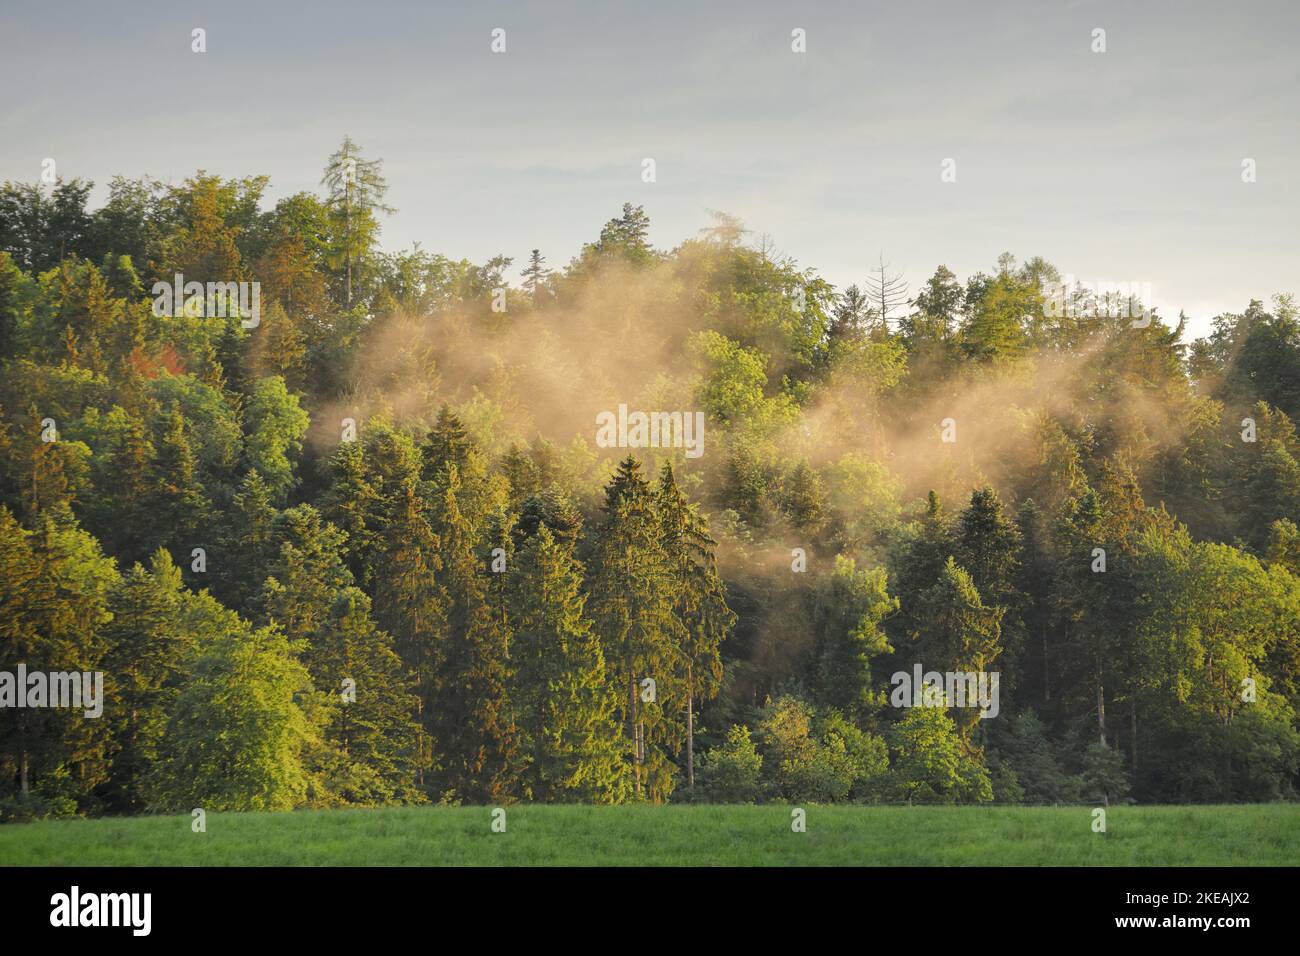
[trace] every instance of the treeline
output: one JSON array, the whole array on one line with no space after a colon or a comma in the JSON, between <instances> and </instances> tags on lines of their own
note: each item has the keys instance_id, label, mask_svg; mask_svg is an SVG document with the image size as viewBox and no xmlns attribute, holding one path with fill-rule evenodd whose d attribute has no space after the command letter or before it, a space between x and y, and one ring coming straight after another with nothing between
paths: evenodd
<instances>
[{"instance_id":1,"label":"treeline","mask_svg":"<svg viewBox=\"0 0 1300 956\"><path fill-rule=\"evenodd\" d=\"M504 255L479 266L419 251L384 253L377 244L386 191L380 167L347 140L325 168L324 195L298 194L263 210L264 179L114 180L104 206L88 211L88 182L0 189L0 671L104 671L107 702L100 720L53 708L0 709L0 816L438 802L693 800L1107 802L1293 799L1300 765L1296 709L1300 654L1300 439L1300 334L1290 298L1217 319L1211 336L1184 348L1178 327L1113 317L1115 302L1074 289L1069 310L1051 309L1044 290L1061 277L1048 262L1007 257L963 284L943 266L910 297L886 270L840 293L811 271L749 243L730 217L668 253L650 247L645 211L629 205L562 271L534 250L513 289ZM609 453L593 447L592 407L703 409L710 429L701 459L671 448ZM998 673L1000 709L895 706L892 676L924 671ZM186 315L157 314L152 287L184 281L261 284L261 321L252 328L204 303Z\"/></svg>"}]
</instances>

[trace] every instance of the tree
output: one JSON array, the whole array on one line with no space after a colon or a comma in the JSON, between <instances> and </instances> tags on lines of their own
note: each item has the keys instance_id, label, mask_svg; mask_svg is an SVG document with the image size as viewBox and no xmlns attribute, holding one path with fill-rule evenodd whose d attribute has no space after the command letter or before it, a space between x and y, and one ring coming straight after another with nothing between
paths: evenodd
<instances>
[{"instance_id":1,"label":"tree","mask_svg":"<svg viewBox=\"0 0 1300 956\"><path fill-rule=\"evenodd\" d=\"M543 524L526 541L516 557L510 581L510 612L514 635L511 659L513 674L510 696L518 717L522 773L521 796L540 801L618 802L626 797L631 789L627 771L628 744L620 735L617 688L607 678L603 651L585 613L581 568L568 545L556 539Z\"/></svg>"},{"instance_id":2,"label":"tree","mask_svg":"<svg viewBox=\"0 0 1300 956\"><path fill-rule=\"evenodd\" d=\"M671 759L680 748L685 730L676 715L686 711L686 699L677 676L686 670L681 655L684 629L676 614L677 595L672 564L661 542L662 528L654 509L653 497L635 458L624 459L606 489L604 519L596 535L592 588L592 618L603 639L606 662L622 688L621 715L633 753L635 794L660 803L672 792L675 780Z\"/></svg>"},{"instance_id":3,"label":"tree","mask_svg":"<svg viewBox=\"0 0 1300 956\"><path fill-rule=\"evenodd\" d=\"M544 266L545 260L538 249L533 249L530 254L529 263L523 271L523 286L535 306L539 305L546 290L551 271Z\"/></svg>"},{"instance_id":4,"label":"tree","mask_svg":"<svg viewBox=\"0 0 1300 956\"><path fill-rule=\"evenodd\" d=\"M961 345L968 357L979 362L1011 362L1023 357L1030 343L1024 321L1025 316L1042 311L1038 291L1006 271L1001 271L997 277L977 276L968 283L965 304L966 320L961 329Z\"/></svg>"},{"instance_id":5,"label":"tree","mask_svg":"<svg viewBox=\"0 0 1300 956\"><path fill-rule=\"evenodd\" d=\"M343 304L346 309L352 309L354 271L358 271L374 244L379 228L374 212L393 213L393 209L382 202L388 187L382 173L382 160L365 160L359 147L346 135L339 148L329 159L321 182L328 191L327 205L332 229L329 260L332 267L344 269L344 289Z\"/></svg>"},{"instance_id":6,"label":"tree","mask_svg":"<svg viewBox=\"0 0 1300 956\"><path fill-rule=\"evenodd\" d=\"M828 349L833 350L837 344L844 342L859 341L866 337L868 326L874 314L870 302L857 285L850 285L837 300L828 331Z\"/></svg>"},{"instance_id":7,"label":"tree","mask_svg":"<svg viewBox=\"0 0 1300 956\"><path fill-rule=\"evenodd\" d=\"M195 635L183 625L182 603L186 600L180 572L165 549L160 548L153 556L148 570L138 564L115 587L108 606L113 618L103 634L107 645L105 668L114 678L107 688L111 703L108 708L114 734L114 749L107 798L109 806L118 811L139 812L145 805L144 783L163 743L167 718L188 677L187 668L195 649Z\"/></svg>"},{"instance_id":8,"label":"tree","mask_svg":"<svg viewBox=\"0 0 1300 956\"><path fill-rule=\"evenodd\" d=\"M150 809L161 812L181 812L196 807L219 811L288 810L305 802L312 784L306 757L319 738L320 707L306 669L298 659L301 646L290 641L278 627L254 628L234 614L227 611L221 634L194 662L191 678L172 707L147 788Z\"/></svg>"},{"instance_id":9,"label":"tree","mask_svg":"<svg viewBox=\"0 0 1300 956\"><path fill-rule=\"evenodd\" d=\"M597 242L584 247L584 253L589 255L617 257L635 264L648 263L654 255L648 241L649 219L642 206L624 202L621 216L609 220L602 229Z\"/></svg>"},{"instance_id":10,"label":"tree","mask_svg":"<svg viewBox=\"0 0 1300 956\"><path fill-rule=\"evenodd\" d=\"M926 668L944 672L966 672L984 674L1002 653L1001 630L1004 608L986 606L966 571L950 557L935 584L919 596L918 627L913 634L913 647L917 658ZM965 708L955 708L954 718L963 742L968 742L973 729L981 717L980 711L967 701Z\"/></svg>"},{"instance_id":11,"label":"tree","mask_svg":"<svg viewBox=\"0 0 1300 956\"><path fill-rule=\"evenodd\" d=\"M1099 739L1104 742L1107 734L1105 701L1108 671L1115 666L1119 655L1113 653L1116 630L1111 628L1110 619L1120 616L1121 597L1114 578L1119 571L1114 560L1115 543L1107 541L1101 504L1095 491L1090 489L1080 498L1070 502L1056 529L1054 547L1057 556L1052 601L1056 619L1062 627L1062 683L1073 699L1070 704L1085 712L1090 708L1095 713ZM1102 559L1107 559L1105 572L1100 570Z\"/></svg>"},{"instance_id":12,"label":"tree","mask_svg":"<svg viewBox=\"0 0 1300 956\"><path fill-rule=\"evenodd\" d=\"M917 311L900 321L900 329L914 350L923 343L944 343L949 341L953 336L963 302L964 292L956 277L946 266L940 265L919 291L914 302Z\"/></svg>"},{"instance_id":13,"label":"tree","mask_svg":"<svg viewBox=\"0 0 1300 956\"><path fill-rule=\"evenodd\" d=\"M1089 802L1101 802L1103 806L1109 807L1112 801L1122 802L1129 792L1129 782L1124 767L1123 754L1110 748L1104 742L1094 741L1085 750L1079 782L1081 798Z\"/></svg>"},{"instance_id":14,"label":"tree","mask_svg":"<svg viewBox=\"0 0 1300 956\"><path fill-rule=\"evenodd\" d=\"M275 556L274 526L277 513L271 490L255 469L246 475L234 497L228 526L223 530L217 559L214 564L219 593L226 605L249 614L253 613L261 599L262 587Z\"/></svg>"},{"instance_id":15,"label":"tree","mask_svg":"<svg viewBox=\"0 0 1300 956\"><path fill-rule=\"evenodd\" d=\"M441 585L445 593L445 629L436 644L433 681L437 695L437 706L430 723L434 743L441 761L440 780L444 795L479 802L499 801L513 793L517 770L515 729L512 723L507 684L509 631L490 612L485 581L486 566L476 553L476 536L459 505L460 480L456 466L449 463L439 477L430 511L431 526L437 537Z\"/></svg>"},{"instance_id":16,"label":"tree","mask_svg":"<svg viewBox=\"0 0 1300 956\"><path fill-rule=\"evenodd\" d=\"M910 708L893 727L891 745L893 760L890 775L895 796L909 803L989 802L992 798L991 782L982 761L964 755L956 726L944 708L922 706Z\"/></svg>"},{"instance_id":17,"label":"tree","mask_svg":"<svg viewBox=\"0 0 1300 956\"><path fill-rule=\"evenodd\" d=\"M381 524L379 493L367 474L367 463L363 444L358 441L340 443L326 465L329 483L321 503L322 515L344 533L346 560L355 580L364 584L370 581L369 570Z\"/></svg>"},{"instance_id":18,"label":"tree","mask_svg":"<svg viewBox=\"0 0 1300 956\"><path fill-rule=\"evenodd\" d=\"M781 489L782 507L796 529L813 534L817 532L826 521L828 508L823 483L817 472L804 461L800 461L786 478Z\"/></svg>"},{"instance_id":19,"label":"tree","mask_svg":"<svg viewBox=\"0 0 1300 956\"><path fill-rule=\"evenodd\" d=\"M102 672L107 647L102 629L110 620L109 597L119 580L114 562L103 555L97 542L66 515L58 521L51 515L42 515L33 531L24 530L7 510L0 507L0 639L0 671L15 674L20 663L30 672ZM45 706L0 708L0 762L7 770L6 795L15 791L20 800L46 804L57 813L70 813L93 806L92 791L108 778L108 723L85 718L83 710Z\"/></svg>"},{"instance_id":20,"label":"tree","mask_svg":"<svg viewBox=\"0 0 1300 956\"><path fill-rule=\"evenodd\" d=\"M793 802L839 802L851 799L874 799L878 794L878 786L888 767L887 747L881 738L863 731L833 711L819 715L803 700L787 694L768 704L759 715L758 731L763 747L762 765L768 773L770 786L780 798Z\"/></svg>"},{"instance_id":21,"label":"tree","mask_svg":"<svg viewBox=\"0 0 1300 956\"><path fill-rule=\"evenodd\" d=\"M424 798L418 787L417 774L422 769L419 738L421 727L415 720L418 700L389 635L377 628L371 615L371 601L362 591L350 585L336 591L326 617L312 634L309 648L303 657L317 689L330 700L322 731L325 742L331 747L323 786L331 796L350 804L383 805L419 802Z\"/></svg>"},{"instance_id":22,"label":"tree","mask_svg":"<svg viewBox=\"0 0 1300 956\"><path fill-rule=\"evenodd\" d=\"M237 241L239 225L228 220L228 213L233 211L235 192L242 188L245 192L244 200L256 201L266 183L265 179L223 185L220 177L201 173L172 189L163 201L170 208L171 220L157 246L157 261L152 264L152 271L166 279L181 273L185 281L226 283L244 280L243 259ZM203 315L214 315L216 303L205 300Z\"/></svg>"},{"instance_id":23,"label":"tree","mask_svg":"<svg viewBox=\"0 0 1300 956\"><path fill-rule=\"evenodd\" d=\"M1024 627L1020 614L1023 598L1016 586L1020 565L1021 538L1019 528L1006 516L1001 502L993 489L986 487L973 492L970 505L959 517L956 530L955 557L960 566L969 572L973 584L986 605L1004 610L1001 624L1003 669L1008 672L1001 687L1009 692L1019 686Z\"/></svg>"},{"instance_id":24,"label":"tree","mask_svg":"<svg viewBox=\"0 0 1300 956\"><path fill-rule=\"evenodd\" d=\"M6 360L15 357L19 348L18 335L20 310L20 291L29 281L15 263L9 253L0 251L0 360Z\"/></svg>"},{"instance_id":25,"label":"tree","mask_svg":"<svg viewBox=\"0 0 1300 956\"><path fill-rule=\"evenodd\" d=\"M689 790L694 790L694 766L695 700L712 698L717 695L723 674L720 647L735 626L736 616L727 604L725 587L717 569L715 554L716 542L710 537L704 520L678 487L671 463L664 463L657 492L656 502L675 600L675 614L682 628L682 642L679 659L685 668L687 778Z\"/></svg>"},{"instance_id":26,"label":"tree","mask_svg":"<svg viewBox=\"0 0 1300 956\"><path fill-rule=\"evenodd\" d=\"M185 429L184 419L179 407L173 407L167 415L154 444L156 450L152 463L148 512L153 541L182 553L188 553L194 532L205 525L207 518L208 502L198 476L199 466Z\"/></svg>"},{"instance_id":27,"label":"tree","mask_svg":"<svg viewBox=\"0 0 1300 956\"><path fill-rule=\"evenodd\" d=\"M890 552L892 578L896 581L896 594L900 601L900 613L892 618L890 631L896 647L901 647L917 629L920 595L937 580L947 560L956 551L949 520L936 493L929 491L925 509L918 520L905 527L903 535Z\"/></svg>"},{"instance_id":28,"label":"tree","mask_svg":"<svg viewBox=\"0 0 1300 956\"><path fill-rule=\"evenodd\" d=\"M1012 768L1021 787L1023 803L1039 805L1056 805L1070 801L1074 795L1071 779L1063 769L1051 745L1042 722L1033 713L1023 713L1011 718L1010 733L1001 738L999 753Z\"/></svg>"},{"instance_id":29,"label":"tree","mask_svg":"<svg viewBox=\"0 0 1300 956\"><path fill-rule=\"evenodd\" d=\"M65 259L80 255L85 258L90 249L90 218L84 208L94 183L78 178L67 181L59 178L47 194L41 185L5 183L0 189L0 252L7 252L24 271L37 274L57 266Z\"/></svg>"},{"instance_id":30,"label":"tree","mask_svg":"<svg viewBox=\"0 0 1300 956\"><path fill-rule=\"evenodd\" d=\"M866 298L870 301L878 319L886 330L891 314L908 303L908 285L900 273L890 273L889 264L884 261L882 252L876 269L872 270L866 282Z\"/></svg>"},{"instance_id":31,"label":"tree","mask_svg":"<svg viewBox=\"0 0 1300 956\"><path fill-rule=\"evenodd\" d=\"M763 760L756 747L747 728L742 725L732 725L727 734L725 742L707 751L702 757L700 771L701 788L707 799L713 802L731 804L755 803L763 794L762 774Z\"/></svg>"},{"instance_id":32,"label":"tree","mask_svg":"<svg viewBox=\"0 0 1300 956\"><path fill-rule=\"evenodd\" d=\"M441 543L430 523L427 509L412 478L405 485L379 541L375 561L375 615L380 626L394 637L395 647L412 678L416 701L416 718L422 732L417 742L417 784L427 789L425 771L435 763L432 745L437 729L438 686L437 679L439 644L446 629L447 597L434 575L442 570Z\"/></svg>"},{"instance_id":33,"label":"tree","mask_svg":"<svg viewBox=\"0 0 1300 956\"><path fill-rule=\"evenodd\" d=\"M818 768L819 748L812 731L813 711L807 703L791 695L783 695L764 708L757 725L758 733L762 746L762 764L768 773L774 793L782 799L793 802L817 798L819 789Z\"/></svg>"},{"instance_id":34,"label":"tree","mask_svg":"<svg viewBox=\"0 0 1300 956\"><path fill-rule=\"evenodd\" d=\"M815 686L819 703L855 719L863 715L874 705L876 682L872 672L872 660L893 651L882 628L883 620L898 609L899 601L887 594L887 574L883 568L858 569L855 560L838 554L833 573L817 596L812 616L817 638L815 653Z\"/></svg>"},{"instance_id":35,"label":"tree","mask_svg":"<svg viewBox=\"0 0 1300 956\"><path fill-rule=\"evenodd\" d=\"M247 407L247 437L245 453L248 466L260 473L276 501L283 501L295 484L294 460L300 451L310 422L308 414L301 408L298 396L288 391L284 379L279 376L261 378L255 385Z\"/></svg>"}]
</instances>

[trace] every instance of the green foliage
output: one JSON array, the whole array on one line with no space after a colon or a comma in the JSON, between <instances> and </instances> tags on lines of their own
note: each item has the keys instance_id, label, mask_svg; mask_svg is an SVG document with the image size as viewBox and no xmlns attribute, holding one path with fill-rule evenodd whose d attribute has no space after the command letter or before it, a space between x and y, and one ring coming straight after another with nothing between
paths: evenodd
<instances>
[{"instance_id":1,"label":"green foliage","mask_svg":"<svg viewBox=\"0 0 1300 956\"><path fill-rule=\"evenodd\" d=\"M919 706L908 709L904 717L896 723L892 731L891 748L893 755L890 778L893 796L910 804L920 803L987 802L993 799L992 783L982 760L966 759L956 725L942 707Z\"/></svg>"},{"instance_id":2,"label":"green foliage","mask_svg":"<svg viewBox=\"0 0 1300 956\"><path fill-rule=\"evenodd\" d=\"M1100 742L1090 743L1082 757L1082 768L1079 779L1080 795L1084 801L1109 806L1112 802L1119 803L1124 801L1130 790L1130 783L1123 765L1123 755Z\"/></svg>"},{"instance_id":3,"label":"green foliage","mask_svg":"<svg viewBox=\"0 0 1300 956\"><path fill-rule=\"evenodd\" d=\"M700 788L706 800L717 803L740 804L755 803L763 793L763 760L752 739L749 729L741 725L732 725L723 744L709 750L701 761L699 776Z\"/></svg>"},{"instance_id":4,"label":"green foliage","mask_svg":"<svg viewBox=\"0 0 1300 956\"><path fill-rule=\"evenodd\" d=\"M763 765L772 793L783 800L794 803L808 802L819 803L874 799L880 795L888 762L886 746L882 739L861 730L833 711L817 719L811 706L795 697L786 694L767 706L758 720L758 733L762 745Z\"/></svg>"},{"instance_id":5,"label":"green foliage","mask_svg":"<svg viewBox=\"0 0 1300 956\"><path fill-rule=\"evenodd\" d=\"M878 680L872 669L872 660L893 651L881 626L885 617L898 609L898 601L887 593L887 574L880 568L859 570L853 560L840 555L836 559L834 571L817 601L813 616L818 635L815 672L816 697L822 705L852 715L864 714L879 703L876 696Z\"/></svg>"},{"instance_id":6,"label":"green foliage","mask_svg":"<svg viewBox=\"0 0 1300 956\"><path fill-rule=\"evenodd\" d=\"M1072 802L1075 798L1074 781L1064 769L1048 737L1043 723L1031 712L1015 716L1011 721L1009 733L1001 738L999 754L1004 765L1014 773L1021 794L1019 802L1044 805L1055 805Z\"/></svg>"},{"instance_id":7,"label":"green foliage","mask_svg":"<svg viewBox=\"0 0 1300 956\"><path fill-rule=\"evenodd\" d=\"M1047 308L1058 270L1036 257L962 280L941 265L905 305L904 280L881 268L841 293L724 214L671 251L652 247L647 210L628 202L566 268L551 270L536 249L512 290L506 254L479 263L423 250L381 251L378 214L388 210L382 165L346 138L325 169L323 194L295 193L266 208L267 178L113 179L102 208L88 209L89 182L0 186L0 663L106 669L106 720L35 709L0 712L0 815L15 818L148 809L532 800L598 802L692 800L695 769L707 799L936 802L1205 801L1293 799L1300 781L1300 532L1300 317L1286 295L1216 318L1209 338L1184 344L1184 323L1137 326L1106 311L1115 299L1066 289L1074 313ZM622 405L705 413L702 458L665 443L617 463L592 439L591 412ZM998 673L1002 714L985 724L973 708L888 708L888 675L921 662L926 670ZM258 282L263 320L251 330L229 315L155 315L153 283ZM935 425L951 415L962 438L940 441ZM491 310L496 289L508 292L508 314Z\"/></svg>"},{"instance_id":8,"label":"green foliage","mask_svg":"<svg viewBox=\"0 0 1300 956\"><path fill-rule=\"evenodd\" d=\"M513 636L511 652L512 675L511 698L518 720L523 781L521 792L527 798L544 801L620 802L630 790L627 747L619 726L616 687L608 678L600 642L586 619L580 567L573 557L570 545L556 539L544 524L521 547L510 583Z\"/></svg>"},{"instance_id":9,"label":"green foliage","mask_svg":"<svg viewBox=\"0 0 1300 956\"><path fill-rule=\"evenodd\" d=\"M197 806L206 810L286 810L305 802L311 782L306 756L319 739L321 716L316 708L308 670L297 660L300 649L276 626L255 629L229 612L224 612L219 632L193 663L190 679L170 710L146 788L148 806L155 811L185 812Z\"/></svg>"},{"instance_id":10,"label":"green foliage","mask_svg":"<svg viewBox=\"0 0 1300 956\"><path fill-rule=\"evenodd\" d=\"M258 381L255 385L246 410L246 433L245 458L249 468L261 474L272 494L274 500L283 501L296 482L292 458L300 451L309 423L309 416L300 406L299 398L288 391L284 379L278 376L269 376Z\"/></svg>"}]
</instances>

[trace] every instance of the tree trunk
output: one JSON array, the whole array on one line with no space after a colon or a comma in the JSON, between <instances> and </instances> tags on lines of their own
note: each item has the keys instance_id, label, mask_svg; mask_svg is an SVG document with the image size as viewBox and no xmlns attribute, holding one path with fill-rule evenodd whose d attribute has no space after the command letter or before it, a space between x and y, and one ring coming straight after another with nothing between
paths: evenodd
<instances>
[{"instance_id":1,"label":"tree trunk","mask_svg":"<svg viewBox=\"0 0 1300 956\"><path fill-rule=\"evenodd\" d=\"M629 704L627 721L628 725L628 734L634 745L634 771L635 793L639 799L641 792L641 752L639 736L639 727L637 719L637 705L636 682L634 673L629 668Z\"/></svg>"},{"instance_id":2,"label":"tree trunk","mask_svg":"<svg viewBox=\"0 0 1300 956\"><path fill-rule=\"evenodd\" d=\"M1102 664L1099 654L1097 661L1096 682L1097 704L1097 713L1101 745L1106 746L1106 734L1104 700L1104 690Z\"/></svg>"},{"instance_id":3,"label":"tree trunk","mask_svg":"<svg viewBox=\"0 0 1300 956\"><path fill-rule=\"evenodd\" d=\"M1136 699L1131 704L1131 765L1135 780L1136 779L1137 767L1137 754L1138 750L1137 739L1137 712Z\"/></svg>"},{"instance_id":4,"label":"tree trunk","mask_svg":"<svg viewBox=\"0 0 1300 956\"><path fill-rule=\"evenodd\" d=\"M1043 660L1044 702L1050 701L1050 674L1048 652L1048 629L1045 624L1042 629Z\"/></svg>"},{"instance_id":5,"label":"tree trunk","mask_svg":"<svg viewBox=\"0 0 1300 956\"><path fill-rule=\"evenodd\" d=\"M345 258L346 280L346 296L347 308L351 309L352 301L352 276L351 253L351 219L350 186L345 188Z\"/></svg>"},{"instance_id":6,"label":"tree trunk","mask_svg":"<svg viewBox=\"0 0 1300 956\"><path fill-rule=\"evenodd\" d=\"M419 691L416 697L417 720L419 727L417 742L418 761L416 769L417 787L422 791L424 787L424 776L426 741L426 737L424 717L424 694L423 681L417 664L417 686Z\"/></svg>"},{"instance_id":7,"label":"tree trunk","mask_svg":"<svg viewBox=\"0 0 1300 956\"><path fill-rule=\"evenodd\" d=\"M688 790L693 800L694 790L694 768L693 745L693 690L691 686L691 674L688 666L687 732L687 764Z\"/></svg>"}]
</instances>

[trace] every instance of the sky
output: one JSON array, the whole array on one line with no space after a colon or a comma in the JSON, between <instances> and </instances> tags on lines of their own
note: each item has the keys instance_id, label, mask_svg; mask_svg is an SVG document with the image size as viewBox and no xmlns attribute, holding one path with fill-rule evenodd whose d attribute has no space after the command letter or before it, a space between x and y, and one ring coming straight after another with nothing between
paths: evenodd
<instances>
[{"instance_id":1,"label":"sky","mask_svg":"<svg viewBox=\"0 0 1300 956\"><path fill-rule=\"evenodd\" d=\"M562 267L628 202L645 206L655 246L670 249L708 224L713 209L739 217L757 238L841 287L864 280L881 255L916 288L942 263L961 277L994 269L998 255L1041 256L1080 281L1147 283L1163 318L1187 312L1190 337L1207 333L1211 316L1297 288L1300 129L1300 2L1280 2L726 2L458 3L86 2L0 0L0 180L36 181L48 156L61 176L93 179L96 206L114 174L180 182L199 169L225 176L269 175L268 203L301 190L318 190L322 167L346 133L383 164L394 214L381 219L386 250L411 247L480 262L502 252L522 267L532 247ZM206 30L207 53L191 52L194 28ZM806 53L791 50L794 29L806 31ZM490 50L496 28L505 30L505 53ZM642 181L644 159L655 160L655 182ZM1255 182L1241 181L1245 159L1254 160ZM1096 29L1105 30L1105 52L1093 52ZM950 158L956 181L940 179Z\"/></svg>"}]
</instances>

